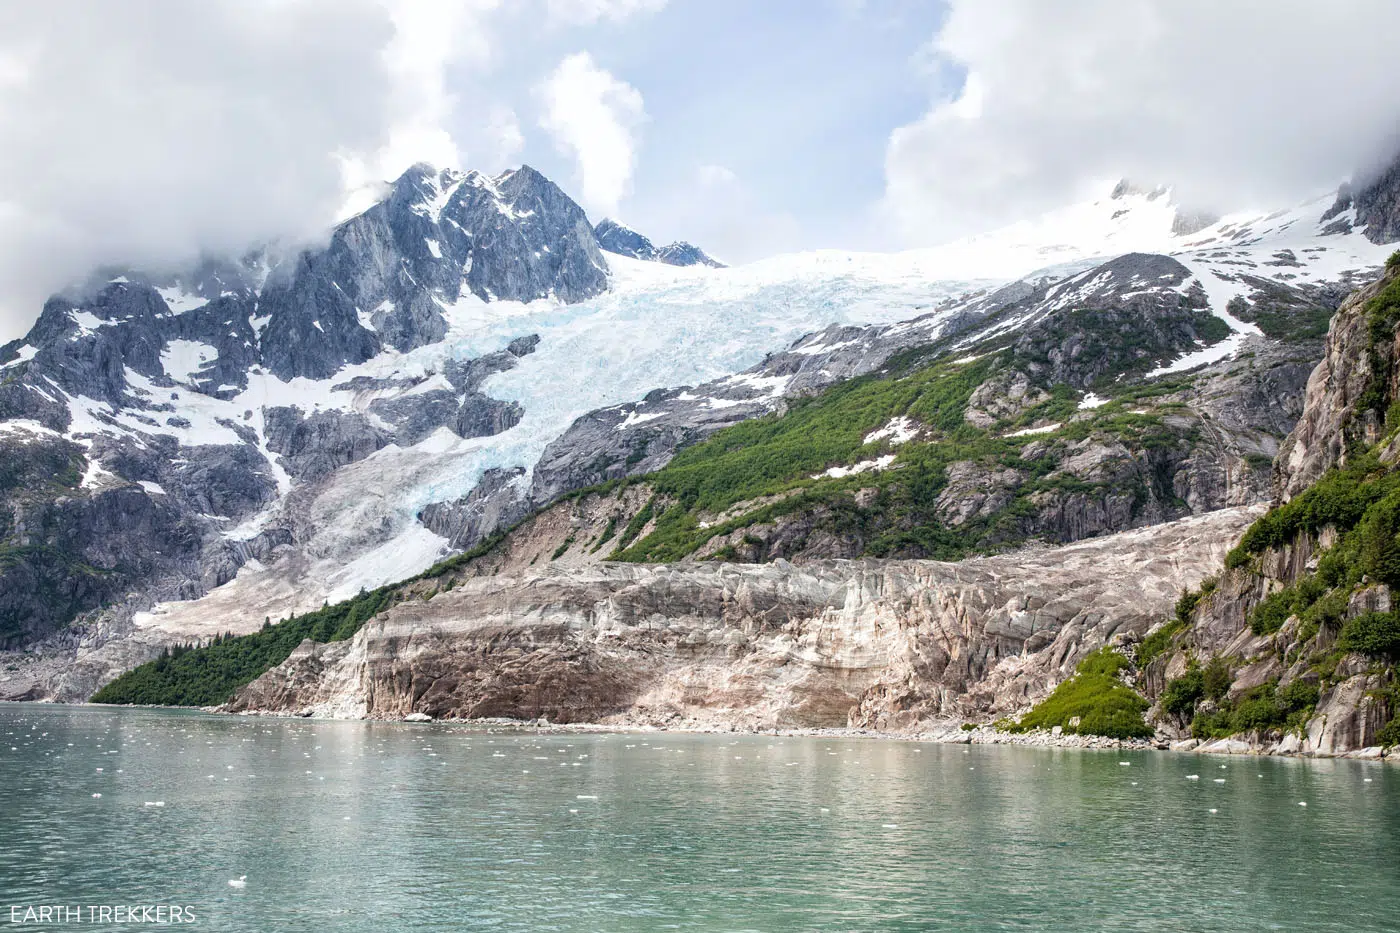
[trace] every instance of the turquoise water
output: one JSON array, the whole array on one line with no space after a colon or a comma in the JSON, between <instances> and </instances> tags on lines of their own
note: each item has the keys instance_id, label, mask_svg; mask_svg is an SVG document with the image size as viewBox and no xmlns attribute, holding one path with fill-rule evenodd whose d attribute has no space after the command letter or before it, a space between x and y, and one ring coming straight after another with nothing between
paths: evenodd
<instances>
[{"instance_id":1,"label":"turquoise water","mask_svg":"<svg viewBox=\"0 0 1400 933\"><path fill-rule=\"evenodd\" d=\"M177 712L15 705L0 709L0 923L14 906L177 904L194 910L193 930L785 931L790 930L1387 930L1400 925L1400 767L1377 763L1212 758L1173 754L924 745L876 740L635 734L540 735L430 726L220 717ZM15 929L108 929L87 923Z\"/></svg>"}]
</instances>

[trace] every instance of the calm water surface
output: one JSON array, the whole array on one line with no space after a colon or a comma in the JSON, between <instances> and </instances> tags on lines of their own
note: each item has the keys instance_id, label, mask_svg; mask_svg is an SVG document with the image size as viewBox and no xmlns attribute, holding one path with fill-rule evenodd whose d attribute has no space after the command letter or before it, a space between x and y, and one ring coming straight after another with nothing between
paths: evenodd
<instances>
[{"instance_id":1,"label":"calm water surface","mask_svg":"<svg viewBox=\"0 0 1400 933\"><path fill-rule=\"evenodd\" d=\"M396 930L582 931L993 930L1396 930L1400 923L1400 766L1363 762L1231 759L1172 754L923 745L874 740L622 734L540 736L452 727L235 718L160 711L0 705L0 907L46 904L182 904L195 909L197 931Z\"/></svg>"}]
</instances>

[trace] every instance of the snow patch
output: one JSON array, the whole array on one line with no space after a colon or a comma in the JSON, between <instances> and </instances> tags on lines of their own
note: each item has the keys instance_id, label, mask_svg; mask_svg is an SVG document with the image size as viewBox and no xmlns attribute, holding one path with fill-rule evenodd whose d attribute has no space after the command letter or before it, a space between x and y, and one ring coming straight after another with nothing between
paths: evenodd
<instances>
[{"instance_id":1,"label":"snow patch","mask_svg":"<svg viewBox=\"0 0 1400 933\"><path fill-rule=\"evenodd\" d=\"M90 336L98 329L110 323L89 312L73 310L69 312L70 319L77 323L81 336Z\"/></svg>"},{"instance_id":2,"label":"snow patch","mask_svg":"<svg viewBox=\"0 0 1400 933\"><path fill-rule=\"evenodd\" d=\"M918 432L920 426L906 416L897 416L889 421L886 425L866 435L862 442L868 444L887 439L892 446L897 446L905 443L914 438Z\"/></svg>"},{"instance_id":3,"label":"snow patch","mask_svg":"<svg viewBox=\"0 0 1400 933\"><path fill-rule=\"evenodd\" d=\"M819 474L815 474L812 478L839 478L862 473L887 469L896 460L896 454L887 454L875 459L862 461L848 467L842 466L833 467Z\"/></svg>"},{"instance_id":4,"label":"snow patch","mask_svg":"<svg viewBox=\"0 0 1400 933\"><path fill-rule=\"evenodd\" d=\"M57 439L62 439L62 435L34 420L20 418L0 422L0 434L10 434L21 435L18 439L20 443L27 444L42 437L51 437Z\"/></svg>"},{"instance_id":5,"label":"snow patch","mask_svg":"<svg viewBox=\"0 0 1400 933\"><path fill-rule=\"evenodd\" d=\"M1043 426L1027 428L1005 434L1004 437L1021 437L1052 432L1062 428L1062 423L1058 422Z\"/></svg>"},{"instance_id":6,"label":"snow patch","mask_svg":"<svg viewBox=\"0 0 1400 933\"><path fill-rule=\"evenodd\" d=\"M38 349L27 344L20 347L17 352L17 358L7 363L0 364L0 369L18 365L34 358L38 354Z\"/></svg>"},{"instance_id":7,"label":"snow patch","mask_svg":"<svg viewBox=\"0 0 1400 933\"><path fill-rule=\"evenodd\" d=\"M662 417L665 412L649 413L644 414L634 411L629 413L625 419L616 426L616 430L622 431L637 424L644 423Z\"/></svg>"},{"instance_id":8,"label":"snow patch","mask_svg":"<svg viewBox=\"0 0 1400 933\"><path fill-rule=\"evenodd\" d=\"M201 370L218 359L217 348L203 342L179 339L168 341L161 353L162 365L166 375L176 382L190 383Z\"/></svg>"},{"instance_id":9,"label":"snow patch","mask_svg":"<svg viewBox=\"0 0 1400 933\"><path fill-rule=\"evenodd\" d=\"M202 307L207 304L208 300L201 296L188 292L177 286L156 288L172 314L177 315Z\"/></svg>"},{"instance_id":10,"label":"snow patch","mask_svg":"<svg viewBox=\"0 0 1400 933\"><path fill-rule=\"evenodd\" d=\"M1087 392L1077 406L1078 410L1086 410L1098 408L1107 403L1109 399L1103 398L1098 396L1092 392Z\"/></svg>"}]
</instances>

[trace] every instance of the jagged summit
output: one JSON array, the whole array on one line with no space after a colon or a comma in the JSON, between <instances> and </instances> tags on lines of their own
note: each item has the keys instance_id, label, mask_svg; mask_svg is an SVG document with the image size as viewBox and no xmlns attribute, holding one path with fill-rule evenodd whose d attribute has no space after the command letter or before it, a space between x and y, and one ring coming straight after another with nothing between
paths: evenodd
<instances>
[{"instance_id":1,"label":"jagged summit","mask_svg":"<svg viewBox=\"0 0 1400 933\"><path fill-rule=\"evenodd\" d=\"M647 237L627 226L606 217L594 227L594 234L601 248L609 252L633 258L681 266L705 265L714 268L723 268L724 264L712 258L698 247L682 240L657 248Z\"/></svg>"}]
</instances>

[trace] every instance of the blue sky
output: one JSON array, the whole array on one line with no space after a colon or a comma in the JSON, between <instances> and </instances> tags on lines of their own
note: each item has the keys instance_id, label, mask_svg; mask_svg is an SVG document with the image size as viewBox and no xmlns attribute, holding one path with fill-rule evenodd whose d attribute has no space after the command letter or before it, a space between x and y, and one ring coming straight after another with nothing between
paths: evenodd
<instances>
[{"instance_id":1,"label":"blue sky","mask_svg":"<svg viewBox=\"0 0 1400 933\"><path fill-rule=\"evenodd\" d=\"M762 228L752 240L703 244L738 261L793 248L878 245L866 215L884 191L884 154L892 129L917 119L935 98L956 92L956 69L935 75L928 67L927 47L947 11L942 3L895 0L865 4L839 0L708 0L702 3L681 1L623 19L570 28L530 29L538 13L523 6L507 12L497 34L513 37L510 50L484 77L469 72L448 87L459 94L451 125L454 138L469 139L480 112L470 104L482 90L516 112L524 144L514 158L536 166L573 193L576 174L572 159L560 151L534 118L540 104L531 91L564 55L586 50L598 67L634 88L642 97L646 116L635 133L636 169L617 211L621 218L656 239L703 239L726 220L696 203L697 174L705 165L732 173L738 212Z\"/></svg>"}]
</instances>

